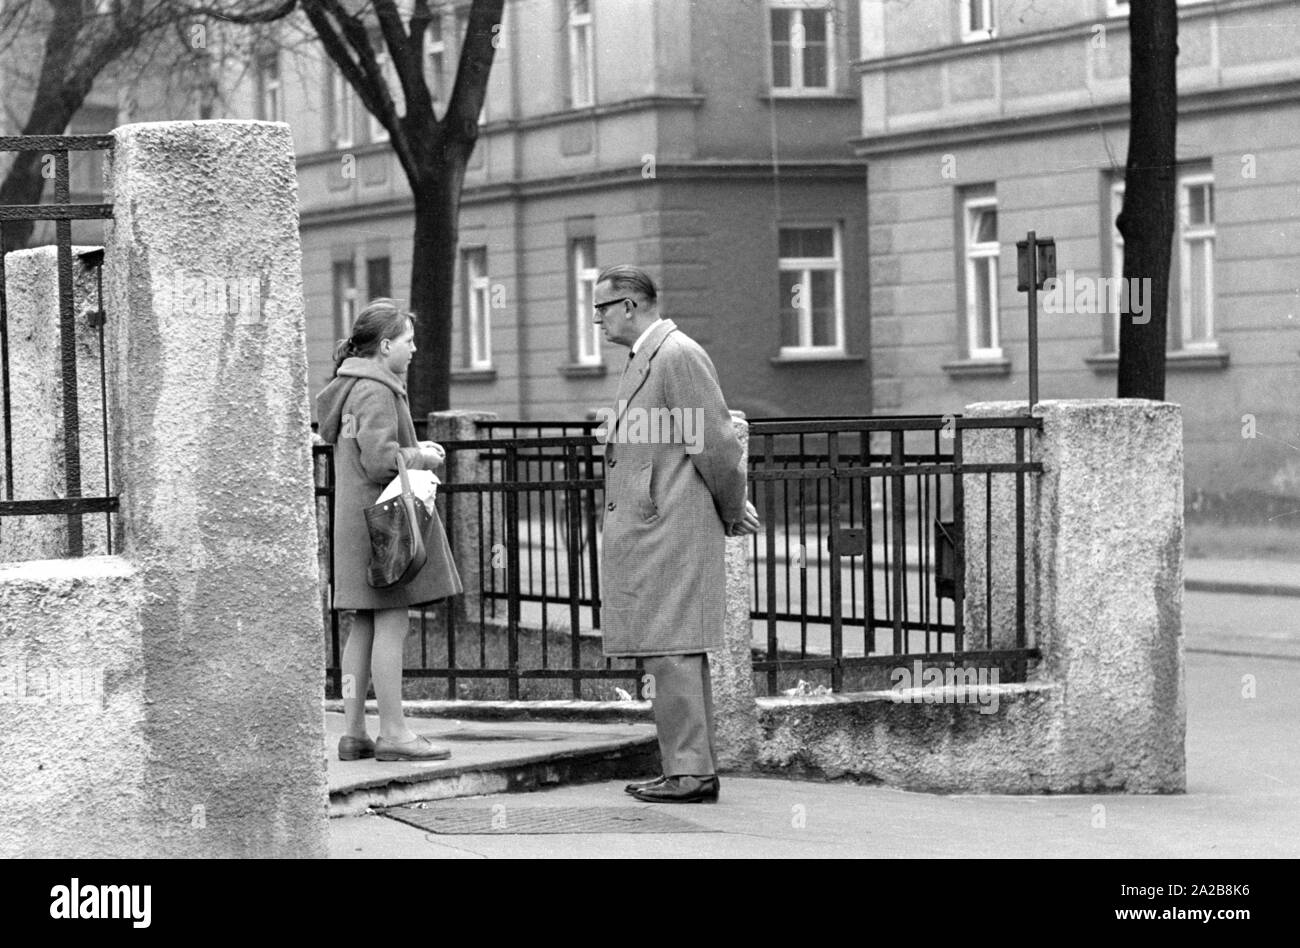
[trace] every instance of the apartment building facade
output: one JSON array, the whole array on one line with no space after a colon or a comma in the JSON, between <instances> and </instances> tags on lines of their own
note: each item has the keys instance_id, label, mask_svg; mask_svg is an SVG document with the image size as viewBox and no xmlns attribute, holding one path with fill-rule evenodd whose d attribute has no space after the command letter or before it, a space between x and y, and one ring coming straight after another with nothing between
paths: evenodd
<instances>
[{"instance_id":1,"label":"apartment building facade","mask_svg":"<svg viewBox=\"0 0 1300 948\"><path fill-rule=\"evenodd\" d=\"M1016 243L1031 230L1056 240L1058 271L1084 282L1122 273L1122 241L1114 225L1122 197L1128 130L1128 3L1114 0L1029 4L1012 0L919 0L902 5L865 0L860 5L862 58L854 64L861 88L862 124L855 151L868 162L873 406L878 412L957 411L972 401L1027 398L1027 297L1016 289ZM1300 33L1300 7L1293 3L1250 0L1179 2L1178 215L1171 278L1166 398L1183 404L1189 506L1283 515L1300 495L1300 359L1300 121L1300 56L1292 39ZM1112 312L1039 313L1040 398L1114 397L1116 391L1117 317Z\"/></svg>"},{"instance_id":2,"label":"apartment building facade","mask_svg":"<svg viewBox=\"0 0 1300 948\"><path fill-rule=\"evenodd\" d=\"M485 409L525 420L580 419L612 398L624 353L604 343L591 321L592 282L600 267L624 261L647 267L662 283L662 312L710 350L730 405L756 415L869 412L865 166L848 145L858 126L858 108L850 65L857 56L857 7L846 0L806 3L787 0L509 0L463 196L453 337L452 407ZM410 189L379 127L329 63L272 52L254 61L229 114L291 122L297 146L312 388L317 390L331 376L331 349L369 297L408 294L413 223ZM450 89L469 5L447 5L432 26L425 69L440 114Z\"/></svg>"}]
</instances>

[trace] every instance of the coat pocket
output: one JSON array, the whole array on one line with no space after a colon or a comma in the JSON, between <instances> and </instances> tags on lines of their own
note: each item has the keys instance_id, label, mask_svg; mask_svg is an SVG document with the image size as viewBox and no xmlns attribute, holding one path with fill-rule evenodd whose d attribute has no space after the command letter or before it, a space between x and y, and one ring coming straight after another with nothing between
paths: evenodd
<instances>
[{"instance_id":1,"label":"coat pocket","mask_svg":"<svg viewBox=\"0 0 1300 948\"><path fill-rule=\"evenodd\" d=\"M659 510L653 495L653 464L647 464L638 471L631 485L631 497L634 502L638 517L642 522L650 522L659 518Z\"/></svg>"}]
</instances>

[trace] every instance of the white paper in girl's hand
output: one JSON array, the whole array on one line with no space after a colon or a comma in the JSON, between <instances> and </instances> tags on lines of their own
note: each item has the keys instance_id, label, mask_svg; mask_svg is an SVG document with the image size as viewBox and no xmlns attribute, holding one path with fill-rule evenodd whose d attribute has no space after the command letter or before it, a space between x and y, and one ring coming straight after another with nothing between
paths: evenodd
<instances>
[{"instance_id":1,"label":"white paper in girl's hand","mask_svg":"<svg viewBox=\"0 0 1300 948\"><path fill-rule=\"evenodd\" d=\"M413 494L424 503L426 507L432 509L436 496L436 489L441 480L432 471L424 470L408 470L408 477ZM401 479L399 475L389 484L379 496L375 503L379 503L401 494Z\"/></svg>"}]
</instances>

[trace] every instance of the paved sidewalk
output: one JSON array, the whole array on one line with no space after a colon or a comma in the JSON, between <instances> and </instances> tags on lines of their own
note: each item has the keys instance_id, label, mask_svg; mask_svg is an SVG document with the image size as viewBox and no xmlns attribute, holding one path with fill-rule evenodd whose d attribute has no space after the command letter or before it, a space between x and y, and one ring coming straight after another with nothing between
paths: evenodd
<instances>
[{"instance_id":1,"label":"paved sidewalk","mask_svg":"<svg viewBox=\"0 0 1300 948\"><path fill-rule=\"evenodd\" d=\"M1300 596L1300 563L1291 563L1275 560L1225 560L1192 558L1184 561L1184 588L1189 591L1236 593L1259 595Z\"/></svg>"},{"instance_id":2,"label":"paved sidewalk","mask_svg":"<svg viewBox=\"0 0 1300 948\"><path fill-rule=\"evenodd\" d=\"M452 749L449 760L423 762L339 761L337 754L338 739L344 732L344 719L341 713L326 713L328 779L331 817L363 813L370 807L399 805L414 800L432 800L526 789L569 782L640 774L657 759L658 751L652 723L490 722L408 717L414 731ZM379 735L378 716L370 715L367 720L371 739Z\"/></svg>"},{"instance_id":3,"label":"paved sidewalk","mask_svg":"<svg viewBox=\"0 0 1300 948\"><path fill-rule=\"evenodd\" d=\"M1187 657L1188 725L1187 748L1188 793L1168 796L1104 795L1052 796L928 795L872 786L723 775L721 803L660 808L713 832L537 835L435 835L378 815L332 819L331 857L465 858L846 857L1300 857L1300 756L1295 753L1294 722L1300 718L1300 691L1292 686L1297 664L1283 659L1194 654ZM511 809L554 806L645 808L622 792L622 780L523 794L509 794L432 803L428 806L474 806L509 816ZM1242 697L1244 675L1254 676L1257 698Z\"/></svg>"}]
</instances>

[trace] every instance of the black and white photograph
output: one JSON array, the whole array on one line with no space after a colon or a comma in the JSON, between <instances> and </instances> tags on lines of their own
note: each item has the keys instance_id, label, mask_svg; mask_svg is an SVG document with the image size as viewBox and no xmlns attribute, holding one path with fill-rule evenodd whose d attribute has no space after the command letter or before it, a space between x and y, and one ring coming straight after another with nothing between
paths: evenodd
<instances>
[{"instance_id":1,"label":"black and white photograph","mask_svg":"<svg viewBox=\"0 0 1300 948\"><path fill-rule=\"evenodd\" d=\"M1300 3L1275 0L0 0L0 714L0 856L47 867L28 915L147 929L170 913L162 861L239 878L232 860L941 860L998 859L1036 888L1038 860L1069 860L1096 884L1055 894L1077 919L1117 929L1151 920L1228 925L1261 917L1254 866L1300 857L1300 691L1287 682L1300 663Z\"/></svg>"}]
</instances>

